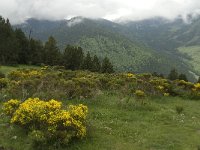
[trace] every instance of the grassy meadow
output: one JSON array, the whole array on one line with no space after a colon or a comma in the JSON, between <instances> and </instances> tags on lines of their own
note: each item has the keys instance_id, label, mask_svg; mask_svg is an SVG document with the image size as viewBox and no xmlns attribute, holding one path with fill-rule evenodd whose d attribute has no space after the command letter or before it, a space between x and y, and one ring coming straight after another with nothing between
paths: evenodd
<instances>
[{"instance_id":1,"label":"grassy meadow","mask_svg":"<svg viewBox=\"0 0 200 150\"><path fill-rule=\"evenodd\" d=\"M191 83L180 81L173 82L146 74L140 75L127 74L126 76L122 75L107 75L78 71L50 70L42 70L31 67L31 71L23 70L17 72L15 67L12 74L13 69L9 67L1 67L1 71L8 74L8 84L1 89L0 116L0 149L5 150L33 150L37 149L80 150L200 150L200 103L197 99L193 99L188 96L181 97L180 94L189 92L191 87L196 86ZM50 145L35 147L32 140L25 129L16 124L10 123L10 117L5 115L2 109L3 103L12 98L17 99L24 100L30 97L40 97L43 99L49 99L51 98L59 100L64 104L83 104L88 107L87 126L87 135L82 139L75 139L66 145ZM146 95L139 98L131 94L137 89L143 90ZM174 90L171 86L177 86ZM162 96L169 92L167 96ZM176 92L177 95L172 95ZM34 90L34 88L40 90Z\"/></svg>"},{"instance_id":2,"label":"grassy meadow","mask_svg":"<svg viewBox=\"0 0 200 150\"><path fill-rule=\"evenodd\" d=\"M110 93L106 93L92 99L69 101L65 101L65 103L85 103L89 108L88 123L89 121L87 137L82 140L74 141L67 147L58 149L81 150L110 150L112 149L123 150L197 150L200 144L200 111L199 109L200 105L199 101L184 100L180 98L161 98L149 99L147 104L144 106L138 105L132 97L130 100L124 99L125 102L116 95ZM30 140L22 130L14 126L8 124L6 119L3 119L3 115L1 113L0 128L0 144L8 149L25 150L30 150L35 149L32 145ZM176 107L181 107L183 107L183 112L177 113ZM48 149L54 149L53 147Z\"/></svg>"}]
</instances>

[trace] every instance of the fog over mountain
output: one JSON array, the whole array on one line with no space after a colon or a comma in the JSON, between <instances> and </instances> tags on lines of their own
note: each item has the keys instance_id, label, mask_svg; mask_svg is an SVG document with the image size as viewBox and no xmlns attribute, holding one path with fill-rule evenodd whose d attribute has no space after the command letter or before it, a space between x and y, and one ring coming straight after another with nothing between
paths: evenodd
<instances>
[{"instance_id":1,"label":"fog over mountain","mask_svg":"<svg viewBox=\"0 0 200 150\"><path fill-rule=\"evenodd\" d=\"M110 20L140 20L155 17L155 16L164 17L169 19L173 19L181 15L186 21L188 13L189 14L194 17L200 13L200 0L27 0L0 0L0 14L5 17L9 18L12 24L16 24L24 22L28 18L44 19L53 20L57 20L69 18L76 16L80 16L92 18L104 18Z\"/></svg>"}]
</instances>

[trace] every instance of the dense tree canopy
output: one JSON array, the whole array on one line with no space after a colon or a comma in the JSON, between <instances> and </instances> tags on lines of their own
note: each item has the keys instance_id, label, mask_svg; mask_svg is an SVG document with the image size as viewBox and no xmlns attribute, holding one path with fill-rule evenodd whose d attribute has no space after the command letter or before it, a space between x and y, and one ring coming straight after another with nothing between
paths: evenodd
<instances>
[{"instance_id":1,"label":"dense tree canopy","mask_svg":"<svg viewBox=\"0 0 200 150\"><path fill-rule=\"evenodd\" d=\"M80 69L83 58L83 52L81 47L74 47L76 46L67 45L64 51L63 56L63 64L67 70L68 69L75 70Z\"/></svg>"},{"instance_id":2,"label":"dense tree canopy","mask_svg":"<svg viewBox=\"0 0 200 150\"><path fill-rule=\"evenodd\" d=\"M110 61L107 57L105 57L102 63L102 68L101 69L102 73L113 73L114 71L113 67Z\"/></svg>"},{"instance_id":3,"label":"dense tree canopy","mask_svg":"<svg viewBox=\"0 0 200 150\"><path fill-rule=\"evenodd\" d=\"M61 57L61 55L58 47L57 46L56 41L51 35L48 40L45 44L44 46L45 54L45 63L49 65L58 65L60 61Z\"/></svg>"},{"instance_id":4,"label":"dense tree canopy","mask_svg":"<svg viewBox=\"0 0 200 150\"><path fill-rule=\"evenodd\" d=\"M56 40L51 35L49 38L44 44L41 41L30 38L31 37L27 38L21 29L13 29L10 24L8 19L6 20L0 16L0 64L8 65L19 64L24 64L39 65L44 64L53 66L56 65L63 65L66 69L75 70L82 69L91 71L96 72L111 73L114 71L109 59L105 58L102 63L102 66L99 58L95 55L93 58L88 51L85 57L81 47L67 45L63 53L58 48Z\"/></svg>"}]
</instances>

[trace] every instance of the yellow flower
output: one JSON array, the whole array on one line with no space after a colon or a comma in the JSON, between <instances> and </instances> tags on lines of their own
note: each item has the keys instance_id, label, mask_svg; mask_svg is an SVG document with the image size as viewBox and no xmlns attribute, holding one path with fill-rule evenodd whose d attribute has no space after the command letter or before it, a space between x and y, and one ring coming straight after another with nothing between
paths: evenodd
<instances>
[{"instance_id":1,"label":"yellow flower","mask_svg":"<svg viewBox=\"0 0 200 150\"><path fill-rule=\"evenodd\" d=\"M196 83L195 85L194 83L194 87L199 90L200 90L200 83Z\"/></svg>"},{"instance_id":2,"label":"yellow flower","mask_svg":"<svg viewBox=\"0 0 200 150\"><path fill-rule=\"evenodd\" d=\"M163 95L167 97L167 96L171 95L168 93L164 93Z\"/></svg>"},{"instance_id":3,"label":"yellow flower","mask_svg":"<svg viewBox=\"0 0 200 150\"><path fill-rule=\"evenodd\" d=\"M3 110L6 115L12 116L16 110L19 106L21 102L19 100L15 99L13 99L9 100L9 101L4 103L3 106Z\"/></svg>"},{"instance_id":4,"label":"yellow flower","mask_svg":"<svg viewBox=\"0 0 200 150\"><path fill-rule=\"evenodd\" d=\"M136 96L139 97L145 97L145 92L141 90L136 90L135 93Z\"/></svg>"},{"instance_id":5,"label":"yellow flower","mask_svg":"<svg viewBox=\"0 0 200 150\"><path fill-rule=\"evenodd\" d=\"M127 76L129 78L135 77L135 75L131 73L128 73Z\"/></svg>"},{"instance_id":6,"label":"yellow flower","mask_svg":"<svg viewBox=\"0 0 200 150\"><path fill-rule=\"evenodd\" d=\"M157 89L162 91L163 89L164 91L164 86L159 85L158 87L157 85Z\"/></svg>"},{"instance_id":7,"label":"yellow flower","mask_svg":"<svg viewBox=\"0 0 200 150\"><path fill-rule=\"evenodd\" d=\"M28 128L32 130L41 131L45 131L43 136L47 135L47 139L50 132L52 136L57 136L57 132L61 130L66 133L65 137L71 137L69 136L80 138L86 136L86 118L88 111L88 107L82 104L76 105L69 105L67 109L63 109L62 102L57 101L53 99L46 101L41 100L38 98L30 98L21 103L20 101L16 100L11 100L6 103L4 103L4 105L6 109L4 110L8 115L12 114L11 119L11 123L13 123L22 127ZM70 134L73 133L75 134Z\"/></svg>"}]
</instances>

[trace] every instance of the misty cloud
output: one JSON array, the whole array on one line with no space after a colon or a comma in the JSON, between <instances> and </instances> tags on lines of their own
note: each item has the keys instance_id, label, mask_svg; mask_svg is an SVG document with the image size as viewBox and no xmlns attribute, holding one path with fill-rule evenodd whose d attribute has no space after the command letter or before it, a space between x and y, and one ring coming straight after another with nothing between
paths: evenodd
<instances>
[{"instance_id":1,"label":"misty cloud","mask_svg":"<svg viewBox=\"0 0 200 150\"><path fill-rule=\"evenodd\" d=\"M180 15L184 18L186 18L187 14L191 14L194 16L200 13L200 0L0 0L0 14L4 17L9 18L12 23L20 23L29 18L45 19L56 20L73 17L76 16L80 16L92 18L103 18L111 20L139 20L157 16L164 17L169 18L167 19L172 19Z\"/></svg>"}]
</instances>

